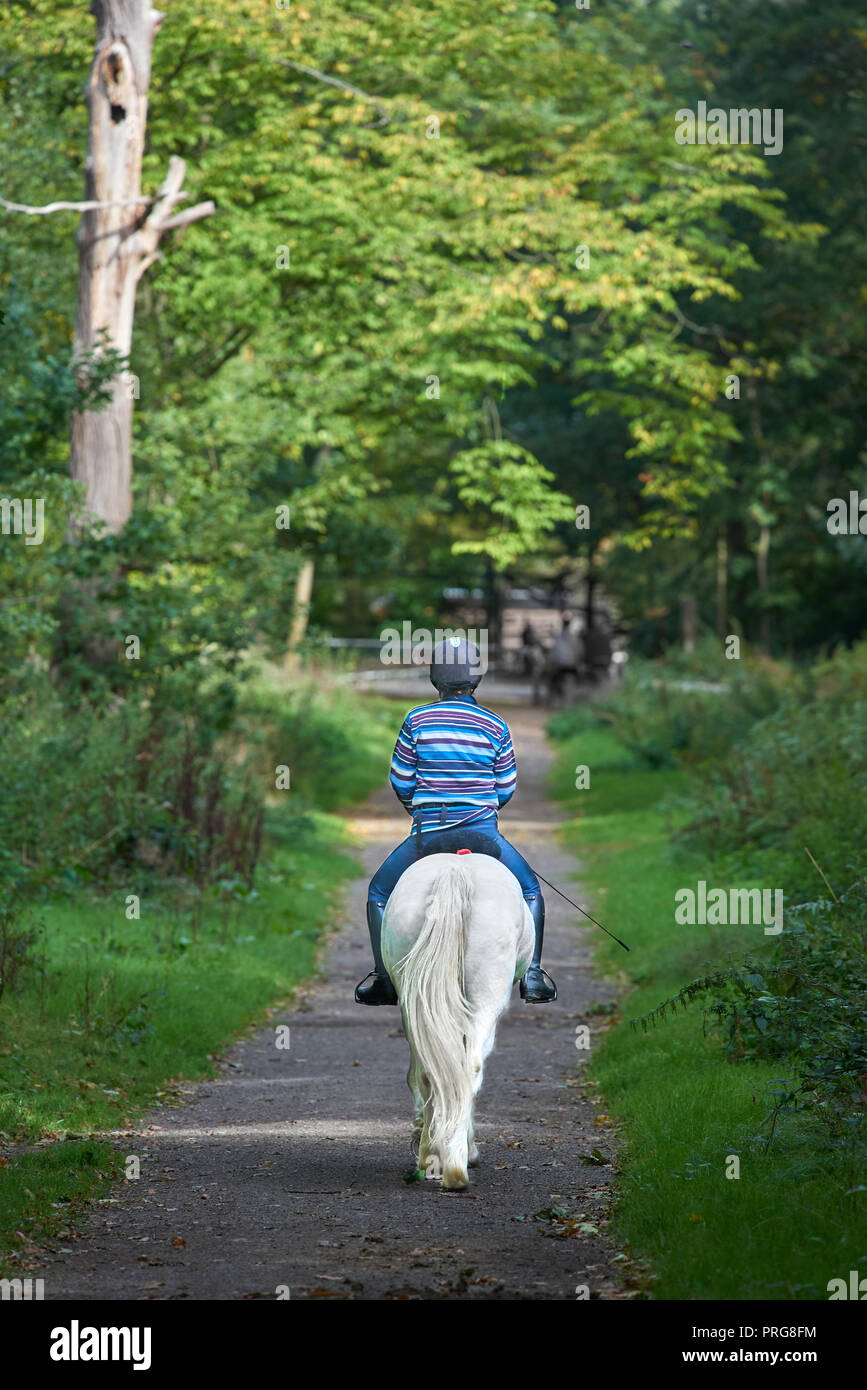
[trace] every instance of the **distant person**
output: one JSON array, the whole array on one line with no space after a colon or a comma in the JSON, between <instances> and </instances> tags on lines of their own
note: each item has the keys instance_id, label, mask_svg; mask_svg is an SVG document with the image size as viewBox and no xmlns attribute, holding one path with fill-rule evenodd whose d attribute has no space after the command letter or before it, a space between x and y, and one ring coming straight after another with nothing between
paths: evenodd
<instances>
[{"instance_id":1,"label":"distant person","mask_svg":"<svg viewBox=\"0 0 867 1390\"><path fill-rule=\"evenodd\" d=\"M607 627L602 625L597 618L593 626L587 628L584 635L584 648L585 662L589 678L595 682L604 679L610 669L612 656L612 639Z\"/></svg>"},{"instance_id":2,"label":"distant person","mask_svg":"<svg viewBox=\"0 0 867 1390\"><path fill-rule=\"evenodd\" d=\"M520 655L521 659L523 674L527 676L533 676L544 658L544 653L540 639L533 625L528 621L525 625L522 632L522 643Z\"/></svg>"},{"instance_id":3,"label":"distant person","mask_svg":"<svg viewBox=\"0 0 867 1390\"><path fill-rule=\"evenodd\" d=\"M548 655L548 682L552 699L559 699L563 692L567 676L574 675L576 682L581 681L578 668L579 656L579 639L574 618L570 614L565 614L561 631L556 637Z\"/></svg>"}]
</instances>

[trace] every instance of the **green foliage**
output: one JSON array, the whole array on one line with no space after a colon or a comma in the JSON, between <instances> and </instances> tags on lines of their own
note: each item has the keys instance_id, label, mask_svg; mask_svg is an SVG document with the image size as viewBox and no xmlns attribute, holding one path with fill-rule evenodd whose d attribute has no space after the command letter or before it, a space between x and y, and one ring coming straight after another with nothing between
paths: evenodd
<instances>
[{"instance_id":1,"label":"green foliage","mask_svg":"<svg viewBox=\"0 0 867 1390\"><path fill-rule=\"evenodd\" d=\"M0 1248L19 1250L30 1240L61 1232L87 1196L101 1190L98 1174L86 1172L72 1207L58 1167L74 1149L67 1136L113 1129L174 1093L170 1078L212 1076L214 1056L231 1036L312 973L320 928L334 916L337 889L359 869L342 851L346 831L318 808L363 796L383 774L394 731L393 716L332 689L326 677L278 690L268 674L226 696L224 677L204 671L189 709L146 698L147 683L123 695L69 703L69 686L54 688L45 673L31 672L1 706L7 734L0 748L0 771L5 793L0 812L0 1136L56 1141L44 1153L13 1161L0 1205ZM291 792L275 793L271 746L298 759ZM139 915L126 915L131 893L139 898Z\"/></svg>"},{"instance_id":2,"label":"green foliage","mask_svg":"<svg viewBox=\"0 0 867 1390\"><path fill-rule=\"evenodd\" d=\"M802 1108L826 1122L835 1138L860 1132L865 1104L864 1076L867 1072L867 979L864 972L867 824L860 811L867 793L866 651L863 645L798 676L767 664L730 675L708 650L660 663L632 662L627 679L608 706L594 711L596 722L606 724L637 768L690 766L691 778L678 815L689 818L675 836L694 858L702 856L702 876L732 881L759 878L783 890L786 904L784 931L770 946L770 957L700 975L642 1017L656 1022L701 996L708 1016L728 1020L730 1057L786 1062L793 1070L792 1084L777 1094L776 1112ZM560 714L550 726L556 737L573 740L581 761L591 763L593 733L588 710ZM608 804L618 808L617 775L628 777L629 761L612 762L610 753L597 771L606 781ZM695 669L727 678L720 686L696 682ZM815 901L821 879L832 898Z\"/></svg>"},{"instance_id":3,"label":"green foliage","mask_svg":"<svg viewBox=\"0 0 867 1390\"><path fill-rule=\"evenodd\" d=\"M867 859L867 824L860 811L867 793L867 713L863 646L814 672L819 696L809 702L791 696L766 718L746 730L728 754L698 768L690 796L692 818L682 835L694 849L714 855L718 873L750 872L782 886L786 896L785 930L775 943L772 962L763 970L751 963L730 977L747 999L736 1002L729 991L710 989L714 1009L730 1020L730 1048L738 1055L788 1059L798 1082L781 1095L780 1109L805 1104L843 1137L851 1128L860 1133L867 1096L867 981L864 970L867 899L864 876ZM816 902L820 880L833 896Z\"/></svg>"},{"instance_id":4,"label":"green foliage","mask_svg":"<svg viewBox=\"0 0 867 1390\"><path fill-rule=\"evenodd\" d=\"M107 1175L118 1176L111 1146L83 1138L127 1126L152 1107L177 1101L180 1081L214 1076L216 1057L234 1035L266 1017L275 1000L286 998L314 969L320 930L333 918L338 888L358 870L341 848L345 837L338 822L319 816L302 825L296 817L288 844L276 832L251 894L228 881L206 893L201 903L159 881L142 885L141 920L125 918L123 890L99 893L79 882L68 896L57 895L39 907L44 953L36 968L23 967L16 988L0 1002L0 1139L20 1141L0 1154L0 1264L26 1253L31 1242L69 1234L88 1203L105 1191ZM23 909L16 919L19 931L30 927L32 915ZM21 1152L22 1143L45 1145L34 1152Z\"/></svg>"},{"instance_id":5,"label":"green foliage","mask_svg":"<svg viewBox=\"0 0 867 1390\"><path fill-rule=\"evenodd\" d=\"M814 860L839 892L862 874L867 850L867 825L861 811L867 787L867 700L844 690L806 702L794 696L744 734L725 755L698 769L692 791L690 824L684 833L694 846L738 866L758 865L784 885L789 901L811 900L820 883Z\"/></svg>"},{"instance_id":6,"label":"green foliage","mask_svg":"<svg viewBox=\"0 0 867 1390\"><path fill-rule=\"evenodd\" d=\"M140 283L132 366L141 383L135 434L137 533L131 558L159 583L215 590L209 621L241 612L272 642L285 641L299 554L315 555L314 622L371 630L370 600L388 593L401 611L436 605L458 569L469 587L482 581L486 557L515 577L593 565L619 599L638 648L654 653L674 637L684 587L694 594L706 627L717 603L715 540L726 543L727 609L737 631L795 651L855 639L863 625L864 548L859 537L828 537L826 501L863 485L864 314L865 191L850 151L863 141L864 35L842 0L818 10L805 0L769 7L758 0L656 6L613 0L586 22L567 5L521 8L494 0L388 6L372 20L337 1L278 10L244 0L175 0L155 42L144 184L155 189L173 152L187 158L189 194L214 197L218 215L190 228ZM17 474L63 470L75 385L69 363L75 284L74 214L35 217L1 212L0 457ZM82 93L93 33L76 0L34 0L0 15L0 143L4 147L3 196L32 203L81 196L87 118ZM742 146L675 146L674 112L695 101L785 108L785 153L767 159ZM558 495L591 507L592 531L576 532ZM292 504L293 532L273 534L274 506ZM758 586L757 551L763 534L769 542L768 585ZM152 516L160 516L156 561L141 548ZM508 468L492 468L491 442L508 449ZM731 373L740 376L739 398L724 395ZM440 583L420 560L435 554Z\"/></svg>"},{"instance_id":7,"label":"green foliage","mask_svg":"<svg viewBox=\"0 0 867 1390\"><path fill-rule=\"evenodd\" d=\"M261 675L251 691L199 666L196 686L169 679L154 692L149 686L101 702L85 699L72 709L45 674L31 674L30 684L3 705L7 735L0 748L0 775L6 791L0 807L1 902L92 883L105 886L122 883L130 893L164 880L184 884L195 894L229 879L251 889L261 850L266 803L275 788L274 766L289 765L292 786L286 811L327 809L352 803L383 775L394 738L392 713L332 689L327 677L279 689ZM187 697L174 706L167 697L168 693Z\"/></svg>"},{"instance_id":8,"label":"green foliage","mask_svg":"<svg viewBox=\"0 0 867 1390\"><path fill-rule=\"evenodd\" d=\"M108 385L126 362L104 339L98 350L80 356L75 365L65 344L52 353L40 339L34 320L34 305L25 299L19 287L8 293L0 312L0 379L4 383L0 399L0 470L7 486L10 477L46 461L62 465L71 412L83 409L97 409L108 401ZM2 263L2 246L0 242L0 267ZM2 273L0 269L0 294L2 290Z\"/></svg>"},{"instance_id":9,"label":"green foliage","mask_svg":"<svg viewBox=\"0 0 867 1390\"><path fill-rule=\"evenodd\" d=\"M0 1183L0 1271L4 1276L21 1277L20 1252L31 1254L38 1243L50 1238L71 1238L78 1223L94 1198L107 1197L111 1183L122 1175L121 1157L109 1143L86 1140L68 1142L35 1152L16 1154L12 1161L3 1159L3 1179ZM6 1258L6 1252L14 1252L12 1259Z\"/></svg>"},{"instance_id":10,"label":"green foliage","mask_svg":"<svg viewBox=\"0 0 867 1390\"><path fill-rule=\"evenodd\" d=\"M712 757L725 758L746 730L776 709L787 692L797 691L804 680L789 668L761 661L727 660L719 643L709 639L687 655L672 648L661 661L631 658L615 698L603 705L594 706L591 719L610 728L638 766L665 768L699 764ZM556 738L572 737L586 724L588 714L579 707L559 714L549 725Z\"/></svg>"},{"instance_id":11,"label":"green foliage","mask_svg":"<svg viewBox=\"0 0 867 1390\"><path fill-rule=\"evenodd\" d=\"M502 531L486 534L480 526L481 539L456 540L453 548L456 553L488 553L500 569L504 569L521 555L538 549L545 536L558 522L574 517L574 507L568 497L547 487L554 475L524 450L507 441L493 440L488 443L465 451L452 460L451 471L459 483L458 494L461 501L472 506L486 508L491 514L504 518Z\"/></svg>"},{"instance_id":12,"label":"green foliage","mask_svg":"<svg viewBox=\"0 0 867 1390\"><path fill-rule=\"evenodd\" d=\"M564 498L602 498L593 526L643 545L651 535L682 535L696 509L726 484L726 455L741 432L721 395L716 346L680 333L681 307L733 299L735 278L757 264L743 237L743 225L776 238L798 238L755 155L737 148L671 153L673 105L660 63L615 14L600 13L589 26L550 3L529 11L490 0L385 7L372 21L335 0L278 11L241 0L176 0L155 42L144 183L155 189L172 153L187 158L189 194L214 197L219 213L185 233L140 285L131 367L142 384L136 408L136 513L163 514L177 572L160 563L160 582L189 583L191 552L197 580L226 561L258 584L257 626L272 640L287 633L286 608L299 551L317 556L316 620L330 621L329 604L362 583L381 594L383 572L414 573L417 552L454 544L470 577L479 571L469 546L502 567L517 567L540 548L575 561L585 548ZM0 71L0 130L16 149L4 172L4 197L35 202L81 189L86 115L80 92L93 38L75 0L36 0L0 18L8 61ZM70 221L7 213L0 285L31 285L28 317L42 344L62 358L69 342L75 263ZM548 430L528 431L519 393L537 380L553 381L575 417L562 458L551 455ZM293 508L293 536L264 538L279 503ZM62 467L61 411L56 399L51 459ZM223 530L225 550L195 549L207 529ZM598 483L603 454L610 454L618 486ZM140 533L131 543L133 564L146 563ZM40 148L32 156L21 138L26 127ZM589 265L576 264L576 248L587 244Z\"/></svg>"},{"instance_id":13,"label":"green foliage","mask_svg":"<svg viewBox=\"0 0 867 1390\"><path fill-rule=\"evenodd\" d=\"M867 1214L863 1198L863 1040L864 1036L863 899L859 889L841 921L838 905L828 902L787 910L782 937L756 937L754 929L685 927L674 922L674 893L698 877L719 881L727 866L671 837L672 829L683 821L683 771L644 771L605 726L590 727L586 710L583 726L558 743L557 792L577 814L566 832L597 915L631 944L630 956L599 935L598 960L633 988L590 1056L589 1078L620 1131L619 1190L612 1225L634 1267L653 1267L644 1280L650 1297L665 1299L825 1299L828 1276L855 1266L863 1253ZM591 764L591 790L577 792L568 773L577 761ZM668 1001L664 1027L649 1021L663 998ZM741 1161L738 1181L725 1180L732 1155ZM772 858L759 864L766 882L774 872ZM706 1014L704 1028L695 1008L683 1007L692 998ZM647 1019L647 1036L629 1025ZM779 959L786 943L792 959Z\"/></svg>"},{"instance_id":14,"label":"green foliage","mask_svg":"<svg viewBox=\"0 0 867 1390\"><path fill-rule=\"evenodd\" d=\"M609 578L651 650L673 637L680 597L687 583L709 624L717 602L715 541L722 537L727 545L728 612L737 619L733 630L770 640L778 651L820 650L856 638L863 629L864 545L859 537L828 537L827 502L865 485L861 405L867 391L864 300L867 187L851 151L863 145L867 128L862 91L867 70L864 24L845 0L831 0L820 8L806 0L769 5L760 0L688 0L667 6L615 0L622 30L657 54L675 109L706 101L708 107L778 109L785 115L783 153L763 160L769 190L785 199L785 225L770 226L739 207L731 224L747 248L755 268L738 268L730 279L734 294L681 306L680 340L705 345L718 366L718 391L731 371L739 375L739 397L729 402L730 420L740 434L722 452L727 484L698 509L692 537L671 539L662 549L666 563L651 567L621 551L613 555ZM768 586L758 584L757 553L763 525L769 529ZM705 167L715 161L715 151L687 146L675 155Z\"/></svg>"},{"instance_id":15,"label":"green foliage","mask_svg":"<svg viewBox=\"0 0 867 1390\"><path fill-rule=\"evenodd\" d=\"M285 766L290 769L291 789L278 795L290 798L292 807L338 810L359 800L371 786L385 782L398 722L393 704L360 698L350 690L331 685L323 676L317 680L308 676L275 692L274 687L252 689L244 699L243 713L250 726L264 731L263 772L273 787L275 767Z\"/></svg>"},{"instance_id":16,"label":"green foliage","mask_svg":"<svg viewBox=\"0 0 867 1390\"><path fill-rule=\"evenodd\" d=\"M645 1029L698 999L705 1000L705 1016L727 1024L727 1054L731 1060L756 1059L785 1063L795 1074L781 1080L773 1093L772 1124L781 1116L802 1113L821 1121L833 1140L860 1145L867 1097L867 979L863 968L867 931L867 887L862 880L840 899L801 903L787 914L785 934L769 962L748 958L741 964L692 981L667 1000L631 1023Z\"/></svg>"},{"instance_id":17,"label":"green foliage","mask_svg":"<svg viewBox=\"0 0 867 1390\"><path fill-rule=\"evenodd\" d=\"M165 875L183 875L204 883L232 870L250 881L261 845L262 790L205 721L193 723L191 718L123 701L101 708L86 704L70 711L44 678L34 680L29 695L6 712L7 733L0 760L6 793L0 813L0 862L3 866L3 897L92 881L107 883L122 877L131 891L140 878L158 867Z\"/></svg>"}]
</instances>

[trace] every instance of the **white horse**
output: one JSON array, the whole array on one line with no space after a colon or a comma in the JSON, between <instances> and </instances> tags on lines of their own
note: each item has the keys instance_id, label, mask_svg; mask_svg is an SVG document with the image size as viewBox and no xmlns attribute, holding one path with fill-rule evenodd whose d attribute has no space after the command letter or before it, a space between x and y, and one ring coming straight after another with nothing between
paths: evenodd
<instances>
[{"instance_id":1,"label":"white horse","mask_svg":"<svg viewBox=\"0 0 867 1390\"><path fill-rule=\"evenodd\" d=\"M493 1047L497 1020L508 1004L513 984L524 975L532 955L534 936L532 919L516 877L495 858L482 854L434 853L417 860L402 875L388 901L382 928L382 955L398 994L411 1055L408 1080L414 1103L414 1135L418 1141L418 1167L441 1177L442 1188L457 1190L468 1187L467 1168L479 1162L474 1136L473 1104L482 1081L483 1066Z\"/></svg>"}]
</instances>

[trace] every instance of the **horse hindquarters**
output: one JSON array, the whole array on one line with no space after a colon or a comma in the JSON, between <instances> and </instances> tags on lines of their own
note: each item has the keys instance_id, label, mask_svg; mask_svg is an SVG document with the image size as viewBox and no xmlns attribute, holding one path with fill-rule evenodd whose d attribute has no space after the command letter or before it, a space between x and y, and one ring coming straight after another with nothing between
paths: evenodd
<instances>
[{"instance_id":1,"label":"horse hindquarters","mask_svg":"<svg viewBox=\"0 0 867 1390\"><path fill-rule=\"evenodd\" d=\"M470 1009L463 990L464 960L467 924L472 904L473 885L469 873L457 859L440 870L431 886L423 925L410 951L389 969L399 994L411 1056L410 1076L415 1078L423 1104L424 1121L418 1159L421 1167L430 1153L436 1155L441 1168L443 1188L462 1188L467 1185L468 1137L474 1089L474 1075L467 1043L473 1031Z\"/></svg>"}]
</instances>

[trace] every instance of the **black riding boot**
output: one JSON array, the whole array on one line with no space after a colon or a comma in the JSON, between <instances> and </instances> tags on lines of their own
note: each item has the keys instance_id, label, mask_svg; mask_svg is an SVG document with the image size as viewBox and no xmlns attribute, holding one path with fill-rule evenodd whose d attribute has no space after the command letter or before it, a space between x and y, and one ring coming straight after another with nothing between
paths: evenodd
<instances>
[{"instance_id":1,"label":"black riding boot","mask_svg":"<svg viewBox=\"0 0 867 1390\"><path fill-rule=\"evenodd\" d=\"M530 1003L553 1002L557 997L557 988L550 976L540 966L544 932L545 908L542 894L528 902L535 928L535 942L532 961L520 983L520 993L523 1000Z\"/></svg>"},{"instance_id":2,"label":"black riding boot","mask_svg":"<svg viewBox=\"0 0 867 1390\"><path fill-rule=\"evenodd\" d=\"M384 966L381 954L381 931L384 907L372 901L367 902L367 920L375 968L355 989L355 998L357 1002L369 1005L394 1005L398 1003L397 994Z\"/></svg>"}]
</instances>

